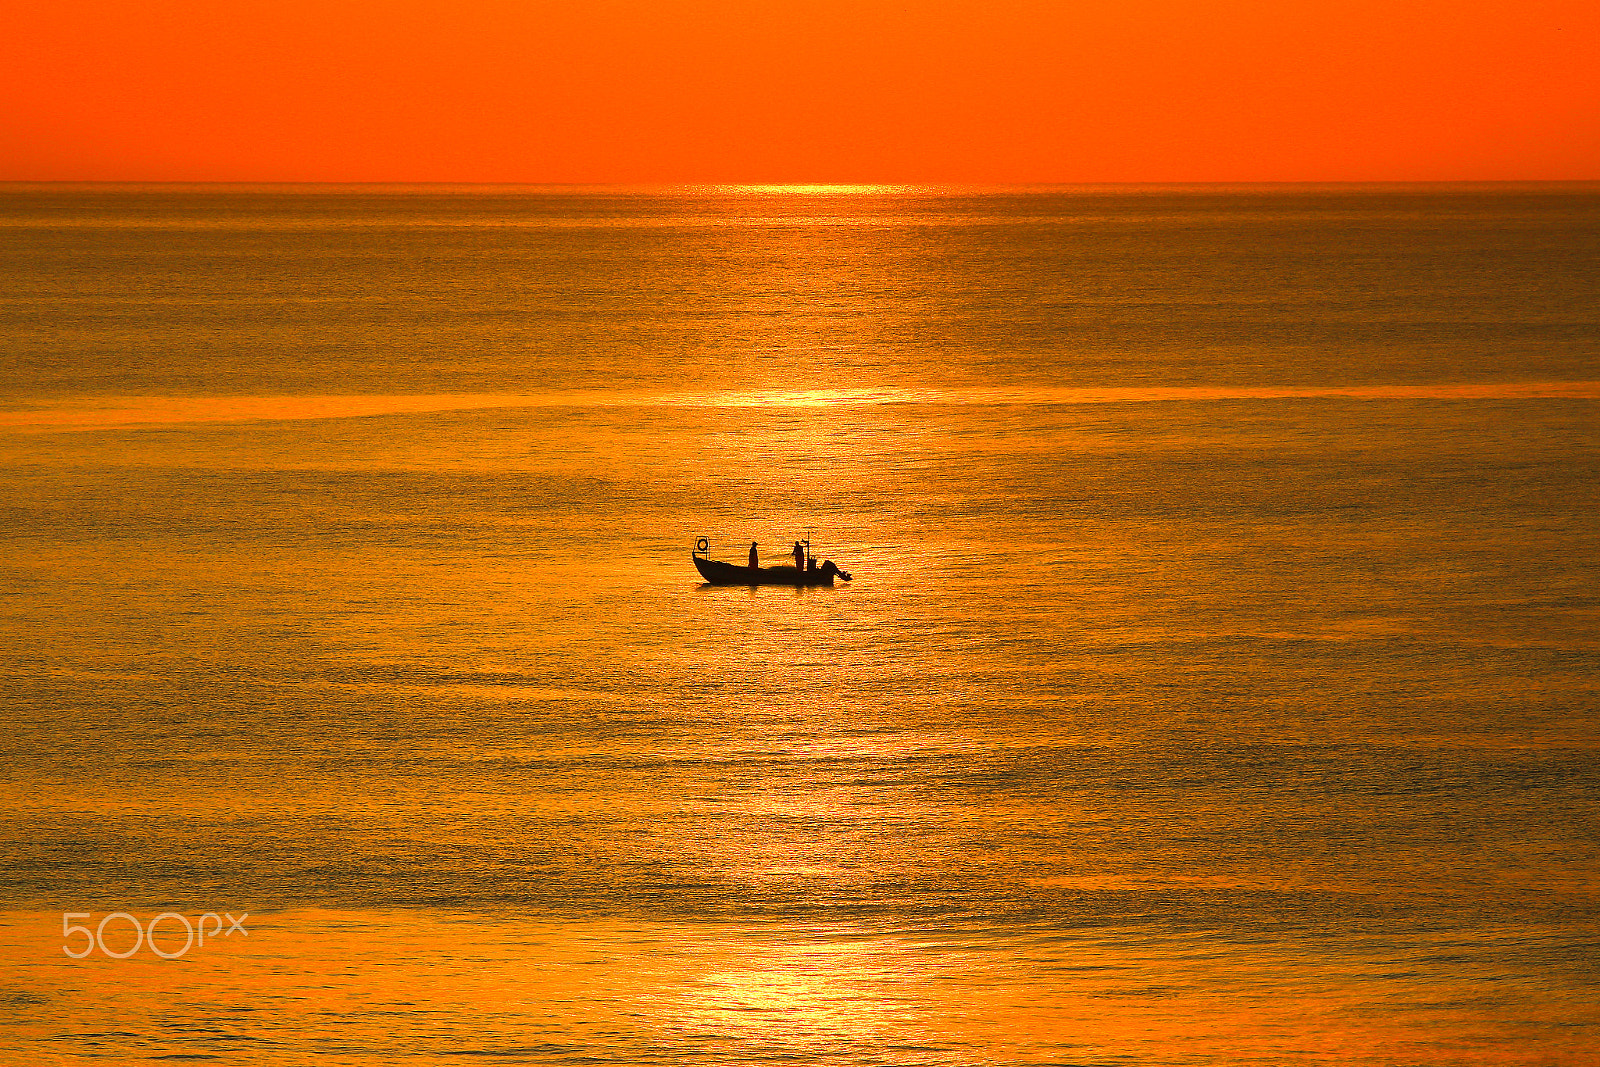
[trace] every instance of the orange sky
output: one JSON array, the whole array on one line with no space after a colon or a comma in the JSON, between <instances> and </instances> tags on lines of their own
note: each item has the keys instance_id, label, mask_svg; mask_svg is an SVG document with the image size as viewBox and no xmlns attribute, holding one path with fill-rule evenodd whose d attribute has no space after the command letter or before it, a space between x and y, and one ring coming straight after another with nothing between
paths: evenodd
<instances>
[{"instance_id":1,"label":"orange sky","mask_svg":"<svg viewBox=\"0 0 1600 1067\"><path fill-rule=\"evenodd\" d=\"M1593 0L1277 0L1070 2L939 0L782 3L765 0L141 0L0 0L0 179L610 182L913 182L1600 179L1600 4Z\"/></svg>"}]
</instances>

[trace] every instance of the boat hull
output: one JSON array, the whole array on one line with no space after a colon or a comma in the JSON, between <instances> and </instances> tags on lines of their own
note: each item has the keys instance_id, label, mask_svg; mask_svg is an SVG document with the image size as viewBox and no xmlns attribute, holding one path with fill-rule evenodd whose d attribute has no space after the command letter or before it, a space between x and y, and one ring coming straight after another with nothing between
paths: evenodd
<instances>
[{"instance_id":1,"label":"boat hull","mask_svg":"<svg viewBox=\"0 0 1600 1067\"><path fill-rule=\"evenodd\" d=\"M814 586L830 587L834 585L834 574L830 571L801 571L791 566L784 566L767 568L739 566L694 555L693 559L694 565L706 582L713 585L732 586L782 585L791 587Z\"/></svg>"}]
</instances>

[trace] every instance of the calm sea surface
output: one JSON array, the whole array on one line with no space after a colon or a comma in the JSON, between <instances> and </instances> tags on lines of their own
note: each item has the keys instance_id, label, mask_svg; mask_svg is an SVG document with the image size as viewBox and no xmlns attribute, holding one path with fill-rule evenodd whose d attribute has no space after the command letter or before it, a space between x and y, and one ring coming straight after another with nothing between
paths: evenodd
<instances>
[{"instance_id":1,"label":"calm sea surface","mask_svg":"<svg viewBox=\"0 0 1600 1067\"><path fill-rule=\"evenodd\" d=\"M549 1063L1600 1064L1600 187L780 191L6 186L0 195L0 1061L21 1064L188 1059L233 1064ZM65 955L62 914L248 913L247 929L174 958ZM805 535L857 579L828 590L702 588L688 558L697 536L735 562L755 539L773 562ZM108 953L136 944L128 919L103 927Z\"/></svg>"}]
</instances>

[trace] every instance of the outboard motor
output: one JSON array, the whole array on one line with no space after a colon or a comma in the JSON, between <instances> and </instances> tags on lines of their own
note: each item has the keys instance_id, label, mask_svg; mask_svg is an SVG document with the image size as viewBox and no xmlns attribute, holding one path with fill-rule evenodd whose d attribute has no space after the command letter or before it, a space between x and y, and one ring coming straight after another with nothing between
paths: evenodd
<instances>
[{"instance_id":1,"label":"outboard motor","mask_svg":"<svg viewBox=\"0 0 1600 1067\"><path fill-rule=\"evenodd\" d=\"M837 567L831 560L827 560L822 564L821 572L825 574L830 573L836 575L846 582L852 581L851 575Z\"/></svg>"}]
</instances>

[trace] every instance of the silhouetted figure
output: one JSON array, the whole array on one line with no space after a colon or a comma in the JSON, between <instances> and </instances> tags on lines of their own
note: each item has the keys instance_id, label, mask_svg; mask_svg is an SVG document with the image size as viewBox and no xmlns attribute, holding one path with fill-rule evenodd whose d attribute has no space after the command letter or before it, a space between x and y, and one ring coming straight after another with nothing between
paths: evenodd
<instances>
[{"instance_id":1,"label":"silhouetted figure","mask_svg":"<svg viewBox=\"0 0 1600 1067\"><path fill-rule=\"evenodd\" d=\"M753 569L758 568L759 564L758 561L757 542L752 542L749 552L749 567Z\"/></svg>"},{"instance_id":2,"label":"silhouetted figure","mask_svg":"<svg viewBox=\"0 0 1600 1067\"><path fill-rule=\"evenodd\" d=\"M804 552L801 543L797 540L794 544L792 553L797 571L804 571Z\"/></svg>"}]
</instances>

